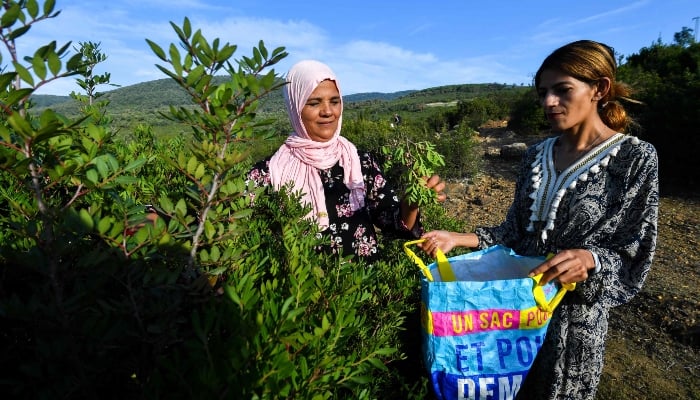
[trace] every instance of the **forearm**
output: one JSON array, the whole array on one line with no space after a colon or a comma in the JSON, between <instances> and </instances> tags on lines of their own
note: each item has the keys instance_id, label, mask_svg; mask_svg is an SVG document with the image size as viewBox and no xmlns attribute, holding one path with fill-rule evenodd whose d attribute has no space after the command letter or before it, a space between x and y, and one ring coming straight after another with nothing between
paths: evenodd
<instances>
[{"instance_id":1,"label":"forearm","mask_svg":"<svg viewBox=\"0 0 700 400\"><path fill-rule=\"evenodd\" d=\"M405 201L401 201L401 218L405 226L410 230L412 230L418 218L419 211L419 207L409 206Z\"/></svg>"},{"instance_id":2,"label":"forearm","mask_svg":"<svg viewBox=\"0 0 700 400\"><path fill-rule=\"evenodd\" d=\"M472 233L463 233L453 232L451 233L453 244L454 242L454 247L458 247L477 248L479 244L479 240L476 234Z\"/></svg>"}]
</instances>

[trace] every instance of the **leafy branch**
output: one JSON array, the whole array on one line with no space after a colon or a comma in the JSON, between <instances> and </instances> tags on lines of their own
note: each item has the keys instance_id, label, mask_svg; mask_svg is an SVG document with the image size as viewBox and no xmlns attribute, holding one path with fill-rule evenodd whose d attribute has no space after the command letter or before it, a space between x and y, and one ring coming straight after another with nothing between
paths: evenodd
<instances>
[{"instance_id":1,"label":"leafy branch","mask_svg":"<svg viewBox=\"0 0 700 400\"><path fill-rule=\"evenodd\" d=\"M381 146L381 153L385 157L384 166L387 171L387 175L396 179L400 190L404 193L404 199L410 204L421 207L431 204L437 204L437 194L426 186L426 179L435 173L438 168L445 165L443 156L435 150L435 145L427 141L413 141L407 138L397 138L389 141L387 145Z\"/></svg>"},{"instance_id":2,"label":"leafy branch","mask_svg":"<svg viewBox=\"0 0 700 400\"><path fill-rule=\"evenodd\" d=\"M170 114L166 118L191 125L194 136L190 156L182 153L169 161L194 184L189 196L196 201L192 205L197 214L190 250L189 268L194 267L198 253L201 261L207 261L211 253L220 254L219 247L224 243L209 243L209 250L200 252L202 246L216 236L215 232L221 232L229 229L236 230L230 216L245 211L237 210L225 211L221 205L234 202L229 196L240 196L240 192L227 190L222 193L222 186L229 184L229 179L237 173L242 174L241 164L246 158L246 152L230 147L233 142L252 135L255 128L264 124L254 119L259 100L282 85L275 72L271 67L288 55L281 46L269 53L262 40L253 50L253 58L244 57L240 60L233 59L237 46L226 43L221 44L218 39L208 42L199 30L193 31L189 19L185 18L181 27L171 22L172 27L180 39L179 47L170 43L167 52L153 41L145 39L157 57L169 66L157 65L155 66L180 85L189 95L197 109L170 107ZM226 72L231 79L217 84L213 78L221 72Z\"/></svg>"}]
</instances>

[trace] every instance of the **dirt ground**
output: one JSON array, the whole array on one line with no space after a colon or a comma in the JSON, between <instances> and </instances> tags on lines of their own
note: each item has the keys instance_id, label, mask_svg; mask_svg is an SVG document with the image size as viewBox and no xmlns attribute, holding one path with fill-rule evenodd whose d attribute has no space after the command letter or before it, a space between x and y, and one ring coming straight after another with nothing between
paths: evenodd
<instances>
[{"instance_id":1,"label":"dirt ground","mask_svg":"<svg viewBox=\"0 0 700 400\"><path fill-rule=\"evenodd\" d=\"M611 310L610 325L607 339L606 362L597 398L614 400L637 399L700 399L700 250L700 194L694 198L661 197L658 246L651 272L641 293L629 303ZM466 221L469 229L476 225L498 224L502 219L512 199L517 162L505 160L498 156L501 145L522 141L502 128L481 129L479 139L484 155L482 173L472 182L449 182L447 190L448 198L445 204L450 216Z\"/></svg>"}]
</instances>

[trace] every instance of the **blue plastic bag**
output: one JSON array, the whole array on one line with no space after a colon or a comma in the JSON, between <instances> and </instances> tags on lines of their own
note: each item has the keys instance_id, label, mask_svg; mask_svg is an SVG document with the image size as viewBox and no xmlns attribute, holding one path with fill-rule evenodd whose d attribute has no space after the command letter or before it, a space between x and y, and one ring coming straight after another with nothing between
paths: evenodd
<instances>
[{"instance_id":1,"label":"blue plastic bag","mask_svg":"<svg viewBox=\"0 0 700 400\"><path fill-rule=\"evenodd\" d=\"M572 290L576 284L560 285L551 281L543 286L537 284L542 276L528 277L529 271L544 261L546 257L524 257L503 246L496 246L447 259L439 251L435 262L427 266L409 247L423 240L405 242L404 249L414 262L420 266L424 276L421 281L423 344L423 358L430 375L431 384L438 399L463 399L478 400L515 398L542 344L552 312L567 290Z\"/></svg>"}]
</instances>

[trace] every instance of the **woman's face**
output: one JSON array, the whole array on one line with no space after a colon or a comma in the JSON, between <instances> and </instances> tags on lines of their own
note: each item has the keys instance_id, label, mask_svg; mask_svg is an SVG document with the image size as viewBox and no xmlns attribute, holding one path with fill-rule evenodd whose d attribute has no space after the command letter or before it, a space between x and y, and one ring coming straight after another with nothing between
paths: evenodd
<instances>
[{"instance_id":1,"label":"woman's face","mask_svg":"<svg viewBox=\"0 0 700 400\"><path fill-rule=\"evenodd\" d=\"M565 131L579 126L597 115L597 87L577 79L557 70L547 69L542 71L537 89L540 102L543 107L546 116L553 129L557 131Z\"/></svg>"},{"instance_id":2,"label":"woman's face","mask_svg":"<svg viewBox=\"0 0 700 400\"><path fill-rule=\"evenodd\" d=\"M332 139L338 127L339 120L342 113L342 101L338 90L334 82L330 80L325 80L320 83L311 94L307 100L301 111L301 119L303 124L310 139L315 141L324 142Z\"/></svg>"}]
</instances>

